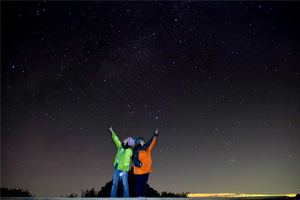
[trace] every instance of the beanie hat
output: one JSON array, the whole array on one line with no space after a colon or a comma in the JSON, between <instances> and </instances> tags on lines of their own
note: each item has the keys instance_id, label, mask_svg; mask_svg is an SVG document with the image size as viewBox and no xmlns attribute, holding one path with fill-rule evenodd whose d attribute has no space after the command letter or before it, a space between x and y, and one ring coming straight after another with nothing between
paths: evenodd
<instances>
[{"instance_id":1,"label":"beanie hat","mask_svg":"<svg viewBox=\"0 0 300 200\"><path fill-rule=\"evenodd\" d=\"M128 137L128 145L130 146L134 146L135 141L132 137Z\"/></svg>"},{"instance_id":2,"label":"beanie hat","mask_svg":"<svg viewBox=\"0 0 300 200\"><path fill-rule=\"evenodd\" d=\"M135 139L135 145L137 145L144 139L141 137L139 137Z\"/></svg>"}]
</instances>

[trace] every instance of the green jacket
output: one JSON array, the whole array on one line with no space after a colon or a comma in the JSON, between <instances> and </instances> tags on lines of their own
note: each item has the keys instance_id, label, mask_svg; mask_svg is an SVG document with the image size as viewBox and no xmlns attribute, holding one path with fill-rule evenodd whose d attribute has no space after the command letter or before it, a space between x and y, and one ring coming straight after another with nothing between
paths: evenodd
<instances>
[{"instance_id":1,"label":"green jacket","mask_svg":"<svg viewBox=\"0 0 300 200\"><path fill-rule=\"evenodd\" d=\"M125 148L120 158L118 165L117 170L125 171L129 171L130 165L131 157L133 153L132 149L130 147L126 149ZM115 167L116 164L120 154L121 149L123 148L121 143L116 134L117 133L113 133L112 136L112 138L116 145L118 149L118 150L117 154L114 160L113 166Z\"/></svg>"}]
</instances>

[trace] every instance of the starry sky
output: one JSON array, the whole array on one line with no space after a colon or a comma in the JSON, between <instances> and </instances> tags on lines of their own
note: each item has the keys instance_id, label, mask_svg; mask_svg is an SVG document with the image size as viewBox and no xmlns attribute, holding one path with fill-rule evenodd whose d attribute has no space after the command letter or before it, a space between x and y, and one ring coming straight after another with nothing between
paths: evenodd
<instances>
[{"instance_id":1,"label":"starry sky","mask_svg":"<svg viewBox=\"0 0 300 200\"><path fill-rule=\"evenodd\" d=\"M117 151L108 129L111 125L121 140L129 136L136 138L141 136L148 140L157 127L161 131L152 152L153 168L148 184L158 191L201 193L287 194L300 192L300 123L299 116L300 81L299 2L267 1L224 2L210 1L110 1L69 1L63 2L55 1L13 2L1 1L1 187L28 189L36 197L57 197L73 193L81 195L81 190L93 189L100 190L113 176L113 161Z\"/></svg>"}]
</instances>

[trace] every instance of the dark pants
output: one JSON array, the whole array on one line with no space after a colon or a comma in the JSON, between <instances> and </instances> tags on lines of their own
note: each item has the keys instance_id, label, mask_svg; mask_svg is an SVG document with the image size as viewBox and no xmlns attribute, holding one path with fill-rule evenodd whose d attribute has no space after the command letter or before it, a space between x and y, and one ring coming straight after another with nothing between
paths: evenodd
<instances>
[{"instance_id":1,"label":"dark pants","mask_svg":"<svg viewBox=\"0 0 300 200\"><path fill-rule=\"evenodd\" d=\"M145 197L146 189L146 185L149 177L149 173L145 174L139 175L135 175L136 180L135 187L135 193L136 197Z\"/></svg>"}]
</instances>

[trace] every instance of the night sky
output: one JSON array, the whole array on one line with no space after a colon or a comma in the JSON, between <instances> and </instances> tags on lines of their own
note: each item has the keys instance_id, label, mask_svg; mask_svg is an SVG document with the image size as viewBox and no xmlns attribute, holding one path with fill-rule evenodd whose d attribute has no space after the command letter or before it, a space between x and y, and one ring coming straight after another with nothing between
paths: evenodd
<instances>
[{"instance_id":1,"label":"night sky","mask_svg":"<svg viewBox=\"0 0 300 200\"><path fill-rule=\"evenodd\" d=\"M160 131L157 142L152 151L153 167L148 184L158 191L201 193L291 194L300 193L300 117L299 113L300 91L300 25L299 2L252 2L180 1L142 2L116 1L62 2L54 1L16 2L1 1L1 187L28 189L34 196L61 196L73 193L81 195L81 191L93 188L97 191L113 178L113 162L117 149L108 130L111 125L120 138L141 136L148 140L157 127Z\"/></svg>"}]
</instances>

